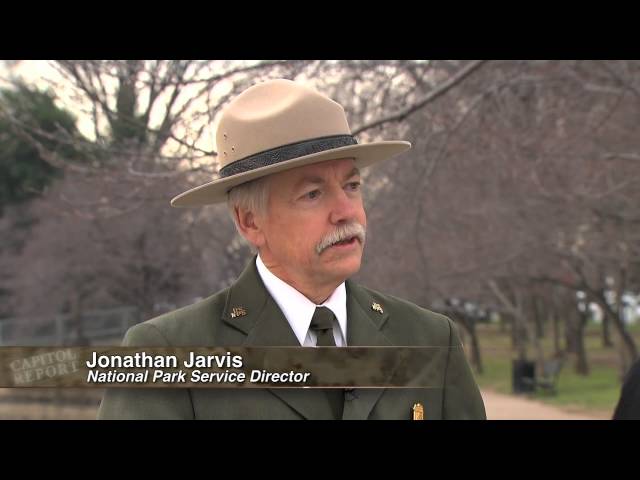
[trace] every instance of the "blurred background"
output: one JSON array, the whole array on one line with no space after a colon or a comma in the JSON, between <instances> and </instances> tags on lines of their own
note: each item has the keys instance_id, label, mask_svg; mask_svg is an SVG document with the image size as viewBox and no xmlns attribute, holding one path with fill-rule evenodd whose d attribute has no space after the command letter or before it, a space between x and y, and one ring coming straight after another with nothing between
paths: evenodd
<instances>
[{"instance_id":1,"label":"blurred background","mask_svg":"<svg viewBox=\"0 0 640 480\"><path fill-rule=\"evenodd\" d=\"M218 113L230 99L251 85L272 78L289 78L314 87L342 104L359 142L402 138L414 143L409 153L363 172L369 231L363 266L356 281L450 316L456 322L485 400L489 418L610 418L620 394L621 381L638 354L640 334L640 136L640 61L119 61L0 61L0 345L117 345L129 326L204 298L231 284L252 255L240 240L224 206L172 210L168 200L187 189L211 180L217 173L214 136ZM0 418L94 418L102 390L0 389Z\"/></svg>"}]
</instances>

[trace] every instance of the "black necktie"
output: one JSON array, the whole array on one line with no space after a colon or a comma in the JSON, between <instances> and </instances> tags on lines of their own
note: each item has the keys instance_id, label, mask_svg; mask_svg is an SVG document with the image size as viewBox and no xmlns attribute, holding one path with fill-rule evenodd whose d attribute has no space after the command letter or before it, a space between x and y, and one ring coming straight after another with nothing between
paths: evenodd
<instances>
[{"instance_id":1,"label":"black necktie","mask_svg":"<svg viewBox=\"0 0 640 480\"><path fill-rule=\"evenodd\" d=\"M326 307L317 307L311 320L310 329L316 333L317 339L317 346L336 346L336 345L333 333L333 322L335 317L332 311Z\"/></svg>"},{"instance_id":2,"label":"black necktie","mask_svg":"<svg viewBox=\"0 0 640 480\"><path fill-rule=\"evenodd\" d=\"M332 311L326 307L317 307L311 320L310 329L316 333L317 339L316 346L336 346L333 331L333 324L335 317ZM325 389L327 395L333 411L335 419L341 419L344 405L344 393L342 389Z\"/></svg>"}]
</instances>

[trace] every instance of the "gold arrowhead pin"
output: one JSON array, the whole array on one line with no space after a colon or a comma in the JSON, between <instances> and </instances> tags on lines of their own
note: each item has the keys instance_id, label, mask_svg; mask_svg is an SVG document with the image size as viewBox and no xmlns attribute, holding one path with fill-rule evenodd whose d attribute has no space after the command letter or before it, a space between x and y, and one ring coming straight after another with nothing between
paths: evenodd
<instances>
[{"instance_id":1,"label":"gold arrowhead pin","mask_svg":"<svg viewBox=\"0 0 640 480\"><path fill-rule=\"evenodd\" d=\"M424 420L424 408L422 404L420 403L415 403L412 408L413 415L412 418L414 420Z\"/></svg>"},{"instance_id":2,"label":"gold arrowhead pin","mask_svg":"<svg viewBox=\"0 0 640 480\"><path fill-rule=\"evenodd\" d=\"M380 304L378 303L372 303L371 307L372 309L373 310L381 314L383 314L384 313L382 308Z\"/></svg>"},{"instance_id":3,"label":"gold arrowhead pin","mask_svg":"<svg viewBox=\"0 0 640 480\"><path fill-rule=\"evenodd\" d=\"M247 313L244 307L240 306L236 307L233 307L233 308L231 312L231 318L237 318L235 317L245 316Z\"/></svg>"}]
</instances>

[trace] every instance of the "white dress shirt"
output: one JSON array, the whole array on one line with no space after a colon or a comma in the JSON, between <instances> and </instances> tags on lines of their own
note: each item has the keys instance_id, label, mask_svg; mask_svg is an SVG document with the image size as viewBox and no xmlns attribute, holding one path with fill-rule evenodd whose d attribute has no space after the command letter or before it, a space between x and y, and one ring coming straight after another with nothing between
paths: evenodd
<instances>
[{"instance_id":1,"label":"white dress shirt","mask_svg":"<svg viewBox=\"0 0 640 480\"><path fill-rule=\"evenodd\" d=\"M316 346L317 340L315 332L309 329L316 307L321 306L329 308L334 314L337 320L334 324L333 331L336 346L346 346L346 323L347 319L346 298L346 290L345 283L340 284L322 305L317 305L291 286L270 272L258 254L256 262L258 272L266 288L287 319L301 346L310 347Z\"/></svg>"}]
</instances>

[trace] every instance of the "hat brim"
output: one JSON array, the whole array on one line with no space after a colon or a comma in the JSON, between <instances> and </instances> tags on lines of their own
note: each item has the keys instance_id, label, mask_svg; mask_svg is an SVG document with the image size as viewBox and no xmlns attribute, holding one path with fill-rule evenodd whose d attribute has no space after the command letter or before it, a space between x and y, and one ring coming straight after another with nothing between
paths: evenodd
<instances>
[{"instance_id":1,"label":"hat brim","mask_svg":"<svg viewBox=\"0 0 640 480\"><path fill-rule=\"evenodd\" d=\"M243 183L276 173L298 167L341 158L353 158L357 167L362 168L392 157L405 151L411 147L411 143L404 141L383 141L364 144L352 145L329 150L296 158L213 181L186 191L171 200L171 206L176 207L193 207L226 202L229 190Z\"/></svg>"}]
</instances>

